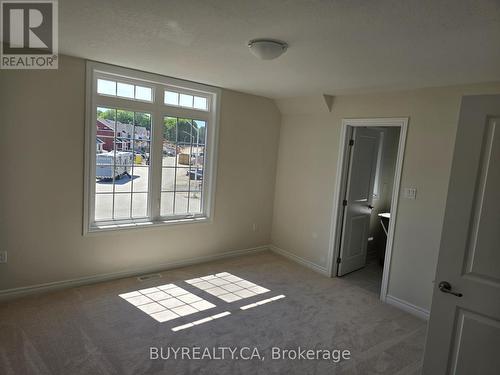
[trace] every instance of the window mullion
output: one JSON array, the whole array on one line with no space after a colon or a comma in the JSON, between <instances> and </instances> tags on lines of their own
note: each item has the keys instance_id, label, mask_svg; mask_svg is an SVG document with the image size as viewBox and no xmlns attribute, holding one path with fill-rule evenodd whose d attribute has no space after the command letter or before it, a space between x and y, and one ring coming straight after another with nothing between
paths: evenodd
<instances>
[{"instance_id":1,"label":"window mullion","mask_svg":"<svg viewBox=\"0 0 500 375\"><path fill-rule=\"evenodd\" d=\"M95 150L96 140L96 131L95 127L96 121L96 105L97 107L94 91L97 87L97 80L93 75L87 83L87 90L90 91L87 95L87 106L90 106L90 114L88 112L86 116L90 117L90 125L86 125L86 133L88 144L86 144L86 152L88 152L86 171L86 182L87 186L86 203L85 207L86 211L86 219L84 225L84 232L86 234L95 221L95 210L96 190L95 185L96 177L95 179L96 171L96 154ZM87 107L87 113L89 110Z\"/></svg>"},{"instance_id":2,"label":"window mullion","mask_svg":"<svg viewBox=\"0 0 500 375\"><path fill-rule=\"evenodd\" d=\"M151 172L150 183L149 215L152 220L155 220L160 217L161 182L162 175L163 133L162 131L163 123L160 99L158 93L161 92L161 86L156 86L156 92L157 94L155 98L156 107L152 114L152 125L153 133L151 138L150 163Z\"/></svg>"}]
</instances>

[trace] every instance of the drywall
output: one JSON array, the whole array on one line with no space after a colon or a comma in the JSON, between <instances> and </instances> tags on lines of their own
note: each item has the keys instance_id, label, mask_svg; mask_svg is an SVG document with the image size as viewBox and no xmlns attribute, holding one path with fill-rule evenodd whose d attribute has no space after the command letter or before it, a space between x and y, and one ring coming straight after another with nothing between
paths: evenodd
<instances>
[{"instance_id":1,"label":"drywall","mask_svg":"<svg viewBox=\"0 0 500 375\"><path fill-rule=\"evenodd\" d=\"M265 98L223 90L221 102L217 184L213 222L93 234L82 237L83 194L85 82L85 60L62 56L57 71L0 71L0 159L3 165L0 193L0 250L8 250L8 264L0 264L0 290L50 282L151 267L155 265L218 254L231 250L251 248L269 244L274 194L275 173L280 121L280 114L274 102ZM253 223L257 223L257 230L253 232Z\"/></svg>"},{"instance_id":2,"label":"drywall","mask_svg":"<svg viewBox=\"0 0 500 375\"><path fill-rule=\"evenodd\" d=\"M327 267L327 260L340 129L343 118L398 117L410 117L401 187L417 187L417 200L400 199L388 294L425 310L430 308L434 278L445 206L449 175L461 96L465 94L500 93L500 84L485 84L472 86L440 88L366 95L336 96L331 111L308 111L315 107L302 98L277 100L282 116L274 208L272 244L321 267Z\"/></svg>"}]
</instances>

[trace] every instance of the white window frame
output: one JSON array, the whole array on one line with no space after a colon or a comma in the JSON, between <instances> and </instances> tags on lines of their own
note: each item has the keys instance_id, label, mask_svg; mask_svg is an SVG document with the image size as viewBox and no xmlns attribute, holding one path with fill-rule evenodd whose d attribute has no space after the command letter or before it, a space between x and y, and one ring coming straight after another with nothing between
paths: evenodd
<instances>
[{"instance_id":1,"label":"white window frame","mask_svg":"<svg viewBox=\"0 0 500 375\"><path fill-rule=\"evenodd\" d=\"M187 223L196 223L210 221L213 216L217 165L218 126L221 91L219 88L159 75L91 61L87 61L86 68L85 164L84 209L83 235L99 232ZM151 113L152 121L152 131L150 151L150 159L148 217L143 219L114 220L95 223L95 162L97 107L113 108L139 112ZM163 120L165 116L188 118L205 121L207 125L206 140L202 214L179 215L164 217L160 216L162 164L163 140ZM152 88L152 102L112 96L97 94L97 78L136 84ZM208 101L208 110L201 110L176 106L169 106L164 103L164 90L174 90L181 93L206 97Z\"/></svg>"}]
</instances>

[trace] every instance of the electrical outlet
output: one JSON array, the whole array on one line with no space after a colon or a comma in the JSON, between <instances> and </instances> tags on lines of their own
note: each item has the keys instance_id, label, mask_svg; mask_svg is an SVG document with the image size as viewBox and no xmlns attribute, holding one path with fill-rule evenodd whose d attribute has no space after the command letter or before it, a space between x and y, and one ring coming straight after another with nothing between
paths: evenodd
<instances>
[{"instance_id":1,"label":"electrical outlet","mask_svg":"<svg viewBox=\"0 0 500 375\"><path fill-rule=\"evenodd\" d=\"M7 251L0 251L0 263L7 263Z\"/></svg>"},{"instance_id":2,"label":"electrical outlet","mask_svg":"<svg viewBox=\"0 0 500 375\"><path fill-rule=\"evenodd\" d=\"M415 188L405 188L404 191L404 195L406 199L408 199L415 200L416 198L417 189Z\"/></svg>"}]
</instances>

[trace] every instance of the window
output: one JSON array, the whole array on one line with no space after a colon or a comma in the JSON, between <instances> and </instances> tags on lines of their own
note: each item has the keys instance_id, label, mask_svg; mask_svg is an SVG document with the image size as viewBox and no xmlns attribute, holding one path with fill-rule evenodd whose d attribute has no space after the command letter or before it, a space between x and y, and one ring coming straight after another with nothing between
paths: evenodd
<instances>
[{"instance_id":1,"label":"window","mask_svg":"<svg viewBox=\"0 0 500 375\"><path fill-rule=\"evenodd\" d=\"M206 121L187 118L170 117L168 116L163 118L163 148L161 196L160 214L164 216L195 214L202 212L203 201L204 167L205 163Z\"/></svg>"},{"instance_id":2,"label":"window","mask_svg":"<svg viewBox=\"0 0 500 375\"><path fill-rule=\"evenodd\" d=\"M121 97L125 98L145 101L150 102L152 101L152 88L127 83L119 82L112 80L101 79L97 79L97 93L103 95L107 95Z\"/></svg>"},{"instance_id":3,"label":"window","mask_svg":"<svg viewBox=\"0 0 500 375\"><path fill-rule=\"evenodd\" d=\"M95 172L95 222L124 219L144 218L148 216L147 205L149 194L151 123L151 113L129 111L112 108L97 107L96 116L96 139L102 146L96 149Z\"/></svg>"},{"instance_id":4,"label":"window","mask_svg":"<svg viewBox=\"0 0 500 375\"><path fill-rule=\"evenodd\" d=\"M181 93L172 91L165 91L164 96L164 103L168 105L189 108L193 108L199 110L208 111L208 101L207 97Z\"/></svg>"},{"instance_id":5,"label":"window","mask_svg":"<svg viewBox=\"0 0 500 375\"><path fill-rule=\"evenodd\" d=\"M84 232L117 229L183 222L198 222L210 218L214 183L217 107L218 89L207 86L146 73L89 62L87 89L87 125L85 215Z\"/></svg>"}]
</instances>

